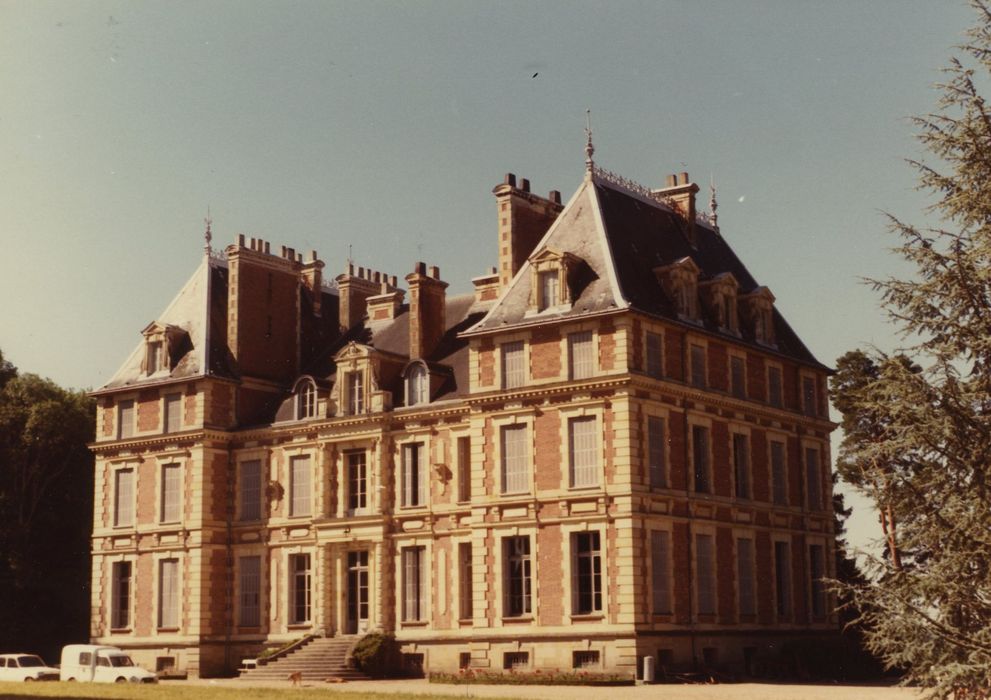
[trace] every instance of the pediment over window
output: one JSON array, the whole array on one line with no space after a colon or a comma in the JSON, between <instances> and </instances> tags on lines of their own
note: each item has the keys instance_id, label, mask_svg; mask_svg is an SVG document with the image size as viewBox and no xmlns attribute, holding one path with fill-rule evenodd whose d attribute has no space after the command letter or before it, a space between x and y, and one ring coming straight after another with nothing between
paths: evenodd
<instances>
[{"instance_id":1,"label":"pediment over window","mask_svg":"<svg viewBox=\"0 0 991 700\"><path fill-rule=\"evenodd\" d=\"M573 254L545 247L534 254L528 260L531 272L531 291L529 303L531 311L542 312L546 310L570 308L574 303L590 280L589 275L585 273L589 268L583 259Z\"/></svg>"},{"instance_id":2,"label":"pediment over window","mask_svg":"<svg viewBox=\"0 0 991 700\"><path fill-rule=\"evenodd\" d=\"M739 327L737 302L739 285L732 273L724 272L709 280L700 283L701 298L708 318L721 330L739 336Z\"/></svg>"},{"instance_id":3,"label":"pediment over window","mask_svg":"<svg viewBox=\"0 0 991 700\"><path fill-rule=\"evenodd\" d=\"M673 302L678 315L681 319L695 322L699 322L698 280L700 269L693 259L686 256L666 265L654 268L654 273L668 298Z\"/></svg>"},{"instance_id":4,"label":"pediment over window","mask_svg":"<svg viewBox=\"0 0 991 700\"><path fill-rule=\"evenodd\" d=\"M776 342L773 319L773 307L776 298L766 286L760 286L749 293L740 297L741 311L748 328L752 331L756 342L770 346L775 346Z\"/></svg>"},{"instance_id":5,"label":"pediment over window","mask_svg":"<svg viewBox=\"0 0 991 700\"><path fill-rule=\"evenodd\" d=\"M168 372L172 370L192 347L188 332L177 326L153 321L141 331L145 341L145 350L141 366L142 374L150 375L163 371Z\"/></svg>"}]
</instances>

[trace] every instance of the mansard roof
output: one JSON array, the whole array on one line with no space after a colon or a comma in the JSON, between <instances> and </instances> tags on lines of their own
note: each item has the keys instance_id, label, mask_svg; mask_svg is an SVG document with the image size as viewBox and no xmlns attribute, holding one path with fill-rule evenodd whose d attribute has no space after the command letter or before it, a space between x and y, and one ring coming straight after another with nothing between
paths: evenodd
<instances>
[{"instance_id":1,"label":"mansard roof","mask_svg":"<svg viewBox=\"0 0 991 700\"><path fill-rule=\"evenodd\" d=\"M525 263L486 316L464 335L473 335L504 330L514 326L533 325L632 309L682 325L695 325L679 319L674 303L664 292L654 270L688 258L699 270L699 281L703 282L729 272L737 282L741 296L757 290L760 286L717 229L700 219L691 233L686 221L668 205L657 198L624 186L597 171L586 178L535 249L532 260L546 249L570 253L582 259L590 267L592 279L569 308L557 308L534 314L532 307L530 262ZM781 353L803 362L822 366L797 336L776 308L774 314L776 349L759 344L761 350ZM706 318L697 327L719 334L717 326ZM752 331L742 328L744 342L756 344Z\"/></svg>"}]
</instances>

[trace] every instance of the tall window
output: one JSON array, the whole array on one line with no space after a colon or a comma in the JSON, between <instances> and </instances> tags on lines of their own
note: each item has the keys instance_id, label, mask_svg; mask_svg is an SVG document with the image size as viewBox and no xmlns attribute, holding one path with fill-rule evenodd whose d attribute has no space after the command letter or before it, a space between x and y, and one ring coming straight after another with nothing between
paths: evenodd
<instances>
[{"instance_id":1,"label":"tall window","mask_svg":"<svg viewBox=\"0 0 991 700\"><path fill-rule=\"evenodd\" d=\"M692 425L692 442L695 491L701 493L709 493L711 489L709 462L709 430L706 426Z\"/></svg>"},{"instance_id":2,"label":"tall window","mask_svg":"<svg viewBox=\"0 0 991 700\"><path fill-rule=\"evenodd\" d=\"M502 389L508 389L522 387L526 381L524 342L520 341L516 341L501 345L502 373Z\"/></svg>"},{"instance_id":3,"label":"tall window","mask_svg":"<svg viewBox=\"0 0 991 700\"><path fill-rule=\"evenodd\" d=\"M646 373L651 377L660 378L663 374L662 336L658 333L646 332Z\"/></svg>"},{"instance_id":4,"label":"tall window","mask_svg":"<svg viewBox=\"0 0 991 700\"><path fill-rule=\"evenodd\" d=\"M179 432L182 428L181 398L181 394L167 394L164 399L164 421L163 419L164 432L169 433Z\"/></svg>"},{"instance_id":5,"label":"tall window","mask_svg":"<svg viewBox=\"0 0 991 700\"><path fill-rule=\"evenodd\" d=\"M161 470L161 490L160 513L160 522L166 523L179 521L181 517L181 468L179 464L164 464Z\"/></svg>"},{"instance_id":6,"label":"tall window","mask_svg":"<svg viewBox=\"0 0 991 700\"><path fill-rule=\"evenodd\" d=\"M593 339L591 331L568 334L568 357L569 379L578 380L593 377L595 369Z\"/></svg>"},{"instance_id":7,"label":"tall window","mask_svg":"<svg viewBox=\"0 0 991 700\"><path fill-rule=\"evenodd\" d=\"M424 443L407 443L402 446L402 472L403 476L402 485L402 505L410 507L427 505L427 467L424 457Z\"/></svg>"},{"instance_id":8,"label":"tall window","mask_svg":"<svg viewBox=\"0 0 991 700\"><path fill-rule=\"evenodd\" d=\"M159 340L147 343L147 354L146 358L147 374L150 375L155 373L161 368L162 344Z\"/></svg>"},{"instance_id":9,"label":"tall window","mask_svg":"<svg viewBox=\"0 0 991 700\"><path fill-rule=\"evenodd\" d=\"M576 614L588 614L602 611L602 571L600 543L600 533L597 531L573 533L572 538L573 563L572 584L573 610Z\"/></svg>"},{"instance_id":10,"label":"tall window","mask_svg":"<svg viewBox=\"0 0 991 700\"><path fill-rule=\"evenodd\" d=\"M133 468L115 470L115 485L114 526L129 527L134 525L134 483L135 473Z\"/></svg>"},{"instance_id":11,"label":"tall window","mask_svg":"<svg viewBox=\"0 0 991 700\"><path fill-rule=\"evenodd\" d=\"M691 376L691 384L696 387L701 388L705 388L707 384L706 377L706 350L704 346L696 345L692 344L690 348Z\"/></svg>"},{"instance_id":12,"label":"tall window","mask_svg":"<svg viewBox=\"0 0 991 700\"><path fill-rule=\"evenodd\" d=\"M737 569L738 611L741 616L752 616L756 613L754 578L754 549L753 540L749 538L736 539Z\"/></svg>"},{"instance_id":13,"label":"tall window","mask_svg":"<svg viewBox=\"0 0 991 700\"><path fill-rule=\"evenodd\" d=\"M311 569L310 554L293 554L289 556L289 565L290 613L289 620L291 624L302 624L310 621L311 611Z\"/></svg>"},{"instance_id":14,"label":"tall window","mask_svg":"<svg viewBox=\"0 0 991 700\"><path fill-rule=\"evenodd\" d=\"M745 375L745 362L743 358L736 356L730 356L730 374L731 392L734 397L741 398L746 398Z\"/></svg>"},{"instance_id":15,"label":"tall window","mask_svg":"<svg viewBox=\"0 0 991 700\"><path fill-rule=\"evenodd\" d=\"M504 615L508 617L528 615L532 613L532 596L531 592L532 578L530 547L530 540L528 536L518 536L503 538L504 597Z\"/></svg>"},{"instance_id":16,"label":"tall window","mask_svg":"<svg viewBox=\"0 0 991 700\"><path fill-rule=\"evenodd\" d=\"M310 381L305 381L300 385L297 397L297 409L296 416L297 420L313 418L316 414L317 393L314 383Z\"/></svg>"},{"instance_id":17,"label":"tall window","mask_svg":"<svg viewBox=\"0 0 991 700\"><path fill-rule=\"evenodd\" d=\"M520 424L501 427L501 479L502 493L521 493L529 490L529 481L527 447L527 433L525 425Z\"/></svg>"},{"instance_id":18,"label":"tall window","mask_svg":"<svg viewBox=\"0 0 991 700\"><path fill-rule=\"evenodd\" d=\"M348 509L353 512L367 508L367 474L366 455L364 451L347 453L348 485Z\"/></svg>"},{"instance_id":19,"label":"tall window","mask_svg":"<svg viewBox=\"0 0 991 700\"><path fill-rule=\"evenodd\" d=\"M750 498L750 457L749 440L747 435L734 433L732 437L735 483L735 494L737 498Z\"/></svg>"},{"instance_id":20,"label":"tall window","mask_svg":"<svg viewBox=\"0 0 991 700\"><path fill-rule=\"evenodd\" d=\"M240 503L240 519L244 521L260 520L261 516L262 485L260 460L251 460L240 463L239 499Z\"/></svg>"},{"instance_id":21,"label":"tall window","mask_svg":"<svg viewBox=\"0 0 991 700\"><path fill-rule=\"evenodd\" d=\"M458 546L459 619L471 619L473 615L472 557L472 544L468 542L461 542Z\"/></svg>"},{"instance_id":22,"label":"tall window","mask_svg":"<svg viewBox=\"0 0 991 700\"><path fill-rule=\"evenodd\" d=\"M815 380L810 377L802 377L803 406L803 410L806 416L817 416Z\"/></svg>"},{"instance_id":23,"label":"tall window","mask_svg":"<svg viewBox=\"0 0 991 700\"><path fill-rule=\"evenodd\" d=\"M569 434L570 484L573 487L592 487L598 484L597 436L597 422L594 416L580 417L568 420Z\"/></svg>"},{"instance_id":24,"label":"tall window","mask_svg":"<svg viewBox=\"0 0 991 700\"><path fill-rule=\"evenodd\" d=\"M806 475L808 502L808 506L810 510L820 510L822 507L822 490L819 459L819 451L815 448L805 448L805 455Z\"/></svg>"},{"instance_id":25,"label":"tall window","mask_svg":"<svg viewBox=\"0 0 991 700\"><path fill-rule=\"evenodd\" d=\"M670 563L670 534L666 531L650 531L651 560L652 609L654 614L669 614L672 610L671 602Z\"/></svg>"},{"instance_id":26,"label":"tall window","mask_svg":"<svg viewBox=\"0 0 991 700\"><path fill-rule=\"evenodd\" d=\"M347 413L350 415L356 415L364 412L364 390L363 373L359 371L357 372L350 372L346 375L347 407Z\"/></svg>"},{"instance_id":27,"label":"tall window","mask_svg":"<svg viewBox=\"0 0 991 700\"><path fill-rule=\"evenodd\" d=\"M546 271L538 273L540 292L540 296L538 310L543 310L560 304L559 285L559 277L557 269L552 271Z\"/></svg>"},{"instance_id":28,"label":"tall window","mask_svg":"<svg viewBox=\"0 0 991 700\"><path fill-rule=\"evenodd\" d=\"M111 576L111 628L116 629L127 629L130 625L131 583L132 564L128 561L121 561L112 563Z\"/></svg>"},{"instance_id":29,"label":"tall window","mask_svg":"<svg viewBox=\"0 0 991 700\"><path fill-rule=\"evenodd\" d=\"M779 617L785 617L791 614L791 575L790 548L788 542L776 541L774 545L776 595L776 609Z\"/></svg>"},{"instance_id":30,"label":"tall window","mask_svg":"<svg viewBox=\"0 0 991 700\"><path fill-rule=\"evenodd\" d=\"M471 449L469 437L458 437L457 442L458 468L458 502L466 502L471 500Z\"/></svg>"},{"instance_id":31,"label":"tall window","mask_svg":"<svg viewBox=\"0 0 991 700\"><path fill-rule=\"evenodd\" d=\"M781 368L772 365L767 367L768 391L768 401L771 406L779 408L783 407L782 377Z\"/></svg>"},{"instance_id":32,"label":"tall window","mask_svg":"<svg viewBox=\"0 0 991 700\"><path fill-rule=\"evenodd\" d=\"M663 488L667 487L665 460L665 426L663 417L649 416L647 422L649 483L652 488Z\"/></svg>"},{"instance_id":33,"label":"tall window","mask_svg":"<svg viewBox=\"0 0 991 700\"><path fill-rule=\"evenodd\" d=\"M161 559L159 563L158 618L158 628L163 629L177 629L179 625L179 602L180 598L179 583L179 563L177 559Z\"/></svg>"},{"instance_id":34,"label":"tall window","mask_svg":"<svg viewBox=\"0 0 991 700\"><path fill-rule=\"evenodd\" d=\"M428 377L427 370L421 365L417 364L410 369L407 381L407 405L412 406L429 402Z\"/></svg>"},{"instance_id":35,"label":"tall window","mask_svg":"<svg viewBox=\"0 0 991 700\"><path fill-rule=\"evenodd\" d=\"M312 504L311 470L309 456L297 456L290 459L290 506L289 513L290 517L311 515Z\"/></svg>"},{"instance_id":36,"label":"tall window","mask_svg":"<svg viewBox=\"0 0 991 700\"><path fill-rule=\"evenodd\" d=\"M716 614L716 588L714 552L714 539L712 535L704 534L695 534L696 549L697 605L697 612L703 615Z\"/></svg>"},{"instance_id":37,"label":"tall window","mask_svg":"<svg viewBox=\"0 0 991 700\"><path fill-rule=\"evenodd\" d=\"M773 503L780 505L786 505L788 501L787 496L787 480L785 464L785 443L773 439L770 443L771 472L773 496Z\"/></svg>"},{"instance_id":38,"label":"tall window","mask_svg":"<svg viewBox=\"0 0 991 700\"><path fill-rule=\"evenodd\" d=\"M826 613L826 596L823 578L825 574L825 566L824 549L822 545L815 544L810 546L809 551L810 577L812 611L813 617L823 617Z\"/></svg>"},{"instance_id":39,"label":"tall window","mask_svg":"<svg viewBox=\"0 0 991 700\"><path fill-rule=\"evenodd\" d=\"M425 619L426 611L426 602L425 597L427 588L426 577L425 546L402 548L403 600L402 612L404 621L420 621Z\"/></svg>"},{"instance_id":40,"label":"tall window","mask_svg":"<svg viewBox=\"0 0 991 700\"><path fill-rule=\"evenodd\" d=\"M125 439L133 436L134 432L134 400L121 400L118 405L118 418L117 435L118 439Z\"/></svg>"},{"instance_id":41,"label":"tall window","mask_svg":"<svg viewBox=\"0 0 991 700\"><path fill-rule=\"evenodd\" d=\"M260 556L245 556L239 558L239 625L247 627L256 627L260 625L261 560Z\"/></svg>"}]
</instances>

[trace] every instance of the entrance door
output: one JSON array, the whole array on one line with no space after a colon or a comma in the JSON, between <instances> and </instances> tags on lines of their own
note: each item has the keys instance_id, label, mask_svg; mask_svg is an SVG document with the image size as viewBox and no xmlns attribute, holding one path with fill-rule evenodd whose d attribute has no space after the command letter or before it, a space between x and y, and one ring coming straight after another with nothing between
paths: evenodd
<instances>
[{"instance_id":1,"label":"entrance door","mask_svg":"<svg viewBox=\"0 0 991 700\"><path fill-rule=\"evenodd\" d=\"M349 551L347 558L347 622L345 632L349 634L363 633L368 629L369 606L368 573L368 550Z\"/></svg>"}]
</instances>

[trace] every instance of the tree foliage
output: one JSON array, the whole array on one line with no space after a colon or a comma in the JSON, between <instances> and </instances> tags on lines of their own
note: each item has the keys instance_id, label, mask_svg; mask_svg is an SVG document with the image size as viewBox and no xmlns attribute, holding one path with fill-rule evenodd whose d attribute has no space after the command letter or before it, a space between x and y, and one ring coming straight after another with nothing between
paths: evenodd
<instances>
[{"instance_id":1,"label":"tree foliage","mask_svg":"<svg viewBox=\"0 0 991 700\"><path fill-rule=\"evenodd\" d=\"M51 660L62 643L85 640L88 635L89 585L89 537L92 526L93 460L86 443L93 437L95 409L92 400L81 392L64 390L52 382L32 374L21 374L0 354L0 600L0 648L44 653Z\"/></svg>"},{"instance_id":2,"label":"tree foliage","mask_svg":"<svg viewBox=\"0 0 991 700\"><path fill-rule=\"evenodd\" d=\"M890 666L906 669L907 681L921 683L939 697L988 697L991 692L991 112L978 88L991 77L991 12L983 0L972 2L979 18L945 71L936 112L915 119L930 160L909 161L918 171L920 187L935 197L930 213L941 224L922 228L891 217L891 228L901 239L895 251L915 269L911 277L872 280L882 304L909 344L900 355L889 355L878 351L849 353L840 359L832 388L846 433L837 467L844 479L873 499L881 515L886 555L870 561L870 583L848 586L871 648Z\"/></svg>"}]
</instances>

